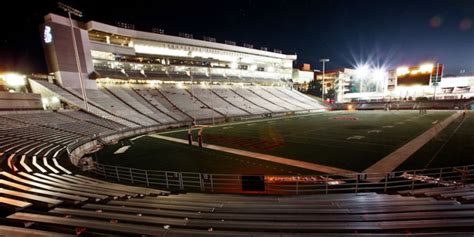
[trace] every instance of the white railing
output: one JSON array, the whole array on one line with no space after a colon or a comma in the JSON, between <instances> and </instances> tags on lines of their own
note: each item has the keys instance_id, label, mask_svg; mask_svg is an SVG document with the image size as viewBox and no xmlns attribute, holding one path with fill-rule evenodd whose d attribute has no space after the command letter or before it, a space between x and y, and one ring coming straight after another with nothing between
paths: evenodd
<instances>
[{"instance_id":1,"label":"white railing","mask_svg":"<svg viewBox=\"0 0 474 237\"><path fill-rule=\"evenodd\" d=\"M211 174L187 172L159 171L138 169L126 167L113 166L94 163L93 167L89 172L94 175L107 179L123 183L174 190L227 193L242 193L285 194L313 194L373 192L386 192L402 190L410 190L427 187L463 185L474 181L474 165L466 166L403 171L397 171L389 173L358 173L335 175L302 175L298 176L278 175L253 175L231 174Z\"/></svg>"}]
</instances>

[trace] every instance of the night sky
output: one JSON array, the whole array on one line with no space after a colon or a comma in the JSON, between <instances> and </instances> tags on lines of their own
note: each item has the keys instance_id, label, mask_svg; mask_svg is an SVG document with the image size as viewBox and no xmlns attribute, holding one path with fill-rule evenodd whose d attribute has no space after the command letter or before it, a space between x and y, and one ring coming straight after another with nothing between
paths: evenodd
<instances>
[{"instance_id":1,"label":"night sky","mask_svg":"<svg viewBox=\"0 0 474 237\"><path fill-rule=\"evenodd\" d=\"M177 0L131 1L80 1L64 0L64 2L82 10L84 14L83 21L94 20L114 24L119 21L135 24L137 30L151 31L151 27L163 28L166 34L176 35L180 32L191 33L196 38L207 36L216 37L217 41L232 40L242 46L243 42L253 44L258 48L262 46L272 49L281 49L285 53L298 55L297 64L310 63L316 69L320 68L318 60L322 57L332 59L327 68L351 67L359 62L368 62L374 65L384 65L388 68L404 65L410 65L428 61L437 61L446 65L446 69L449 74L473 74L474 67L474 0L340 0L274 0L270 1L260 0L216 0L182 1ZM9 1L3 4L0 19L2 30L0 34L0 70L15 70L27 73L47 71L42 50L38 26L43 22L43 16L50 12L63 14L56 6L56 1Z\"/></svg>"}]
</instances>

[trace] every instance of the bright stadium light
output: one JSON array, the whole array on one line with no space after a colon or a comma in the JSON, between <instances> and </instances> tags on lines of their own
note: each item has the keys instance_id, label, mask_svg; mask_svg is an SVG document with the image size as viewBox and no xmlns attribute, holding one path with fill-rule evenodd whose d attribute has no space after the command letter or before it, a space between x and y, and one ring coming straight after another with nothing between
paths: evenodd
<instances>
[{"instance_id":1,"label":"bright stadium light","mask_svg":"<svg viewBox=\"0 0 474 237\"><path fill-rule=\"evenodd\" d=\"M364 64L355 68L357 77L361 78L365 77L370 73L370 69L368 65L366 64Z\"/></svg>"},{"instance_id":2,"label":"bright stadium light","mask_svg":"<svg viewBox=\"0 0 474 237\"><path fill-rule=\"evenodd\" d=\"M20 87L25 85L26 83L25 76L15 73L8 73L3 76L4 79L6 84L9 86L14 87Z\"/></svg>"},{"instance_id":3,"label":"bright stadium light","mask_svg":"<svg viewBox=\"0 0 474 237\"><path fill-rule=\"evenodd\" d=\"M422 73L431 73L433 71L434 65L432 64L424 64L419 67L419 71Z\"/></svg>"},{"instance_id":4,"label":"bright stadium light","mask_svg":"<svg viewBox=\"0 0 474 237\"><path fill-rule=\"evenodd\" d=\"M378 69L374 69L373 74L374 79L377 80L383 80L387 74L386 70L385 70L382 68L376 68Z\"/></svg>"},{"instance_id":5,"label":"bright stadium light","mask_svg":"<svg viewBox=\"0 0 474 237\"><path fill-rule=\"evenodd\" d=\"M397 76L400 76L408 74L410 72L408 67L400 67L396 69L396 72Z\"/></svg>"}]
</instances>

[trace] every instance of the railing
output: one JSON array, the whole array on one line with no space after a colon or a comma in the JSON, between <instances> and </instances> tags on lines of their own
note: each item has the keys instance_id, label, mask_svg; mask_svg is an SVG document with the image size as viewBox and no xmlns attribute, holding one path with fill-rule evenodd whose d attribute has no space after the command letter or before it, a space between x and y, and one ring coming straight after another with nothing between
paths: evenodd
<instances>
[{"instance_id":1,"label":"railing","mask_svg":"<svg viewBox=\"0 0 474 237\"><path fill-rule=\"evenodd\" d=\"M402 190L410 190L427 187L464 185L474 180L474 165L466 166L404 171L397 171L389 173L359 173L335 175L303 175L299 176L277 175L251 175L229 174L211 174L187 172L159 171L138 169L126 167L113 166L94 163L93 169L89 170L92 174L111 180L123 183L174 190L209 192L228 193L249 193L272 194L326 194L330 193L387 192Z\"/></svg>"}]
</instances>

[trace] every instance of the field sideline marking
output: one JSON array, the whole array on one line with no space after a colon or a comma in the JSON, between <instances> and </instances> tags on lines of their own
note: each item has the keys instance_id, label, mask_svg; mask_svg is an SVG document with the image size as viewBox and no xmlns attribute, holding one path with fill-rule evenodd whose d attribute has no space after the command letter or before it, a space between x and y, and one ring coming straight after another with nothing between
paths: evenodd
<instances>
[{"instance_id":1,"label":"field sideline marking","mask_svg":"<svg viewBox=\"0 0 474 237\"><path fill-rule=\"evenodd\" d=\"M420 135L405 144L401 147L394 151L363 171L365 173L388 173L394 170L428 142L456 119L460 117L463 114L459 112L456 112L441 122L438 123L433 126ZM382 179L380 175L376 175L371 178L368 174L368 181L374 182L378 182Z\"/></svg>"},{"instance_id":2,"label":"field sideline marking","mask_svg":"<svg viewBox=\"0 0 474 237\"><path fill-rule=\"evenodd\" d=\"M301 161L286 158L270 155L254 152L232 148L204 143L201 145L205 148L224 152L243 156L256 159L263 160L295 167L321 172L329 174L352 174L357 172L348 170L327 166ZM162 136L157 134L153 134L149 137L152 137L177 143L188 144L188 141L184 139L180 139L166 136ZM197 142L193 142L193 145L197 145Z\"/></svg>"},{"instance_id":3,"label":"field sideline marking","mask_svg":"<svg viewBox=\"0 0 474 237\"><path fill-rule=\"evenodd\" d=\"M325 112L329 112L325 110L323 111L313 112L306 114L293 115L289 117L287 116L283 116L275 118L266 118L254 120L242 121L244 122L225 123L217 125L211 126L208 128L215 128L219 127L237 125L253 123L267 122L268 121L279 120L291 118L291 119L295 118L311 116L322 114L324 115L330 113L323 113ZM176 133L186 131L190 128L184 128L186 129L181 129L170 131L156 133L154 133L159 135L164 134ZM196 130L200 128L198 128L192 128L192 130ZM340 112L338 111L333 111L336 112Z\"/></svg>"}]
</instances>

